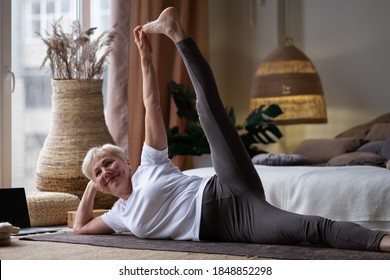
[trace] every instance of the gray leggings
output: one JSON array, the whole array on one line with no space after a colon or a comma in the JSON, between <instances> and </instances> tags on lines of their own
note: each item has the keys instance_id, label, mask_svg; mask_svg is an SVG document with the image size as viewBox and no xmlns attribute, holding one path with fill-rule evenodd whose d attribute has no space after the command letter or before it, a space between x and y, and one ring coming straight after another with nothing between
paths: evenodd
<instances>
[{"instance_id":1,"label":"gray leggings","mask_svg":"<svg viewBox=\"0 0 390 280\"><path fill-rule=\"evenodd\" d=\"M367 250L377 250L384 233L372 231L352 222L338 222L316 216L300 215L282 210L271 205L266 200L261 180L248 155L232 123L226 113L225 108L220 99L217 87L211 69L191 37L176 44L178 50L183 59L196 93L199 118L210 145L212 161L216 174L208 183L203 194L203 199L200 232L200 239L212 241L245 242L268 244L292 244L303 243L319 244L337 248Z\"/></svg>"}]
</instances>

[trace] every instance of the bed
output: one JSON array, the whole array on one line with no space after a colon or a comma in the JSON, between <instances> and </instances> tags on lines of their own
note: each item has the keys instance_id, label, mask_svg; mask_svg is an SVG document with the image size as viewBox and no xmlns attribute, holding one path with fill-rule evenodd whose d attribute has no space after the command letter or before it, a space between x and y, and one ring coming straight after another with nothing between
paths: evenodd
<instances>
[{"instance_id":1,"label":"bed","mask_svg":"<svg viewBox=\"0 0 390 280\"><path fill-rule=\"evenodd\" d=\"M291 154L262 154L255 156L252 160L261 178L267 199L270 203L282 209L302 214L319 215L335 220L356 222L369 228L390 232L390 112L368 122L351 128L330 139L311 139L303 141ZM215 173L212 167L189 169L183 172L190 175L208 176Z\"/></svg>"},{"instance_id":2,"label":"bed","mask_svg":"<svg viewBox=\"0 0 390 280\"><path fill-rule=\"evenodd\" d=\"M302 214L317 215L323 216L331 219L345 221L354 221L366 227L390 232L390 170L381 167L369 166L298 166L273 166L255 165L263 184L267 200L272 204L282 209ZM214 174L214 169L209 167L186 170L184 173L191 175L205 176Z\"/></svg>"}]
</instances>

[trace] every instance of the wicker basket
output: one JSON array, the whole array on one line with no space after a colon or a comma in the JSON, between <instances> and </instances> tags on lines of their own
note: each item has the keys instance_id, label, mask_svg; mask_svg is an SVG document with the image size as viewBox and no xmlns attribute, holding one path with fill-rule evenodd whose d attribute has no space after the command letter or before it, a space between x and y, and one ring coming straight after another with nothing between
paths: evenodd
<instances>
[{"instance_id":1,"label":"wicker basket","mask_svg":"<svg viewBox=\"0 0 390 280\"><path fill-rule=\"evenodd\" d=\"M29 213L31 226L42 226L63 225L67 224L67 215L68 211L76 211L80 201L78 197L74 195L65 193L57 192L32 192L26 194L27 202Z\"/></svg>"},{"instance_id":2,"label":"wicker basket","mask_svg":"<svg viewBox=\"0 0 390 280\"><path fill-rule=\"evenodd\" d=\"M82 174L81 168L82 162L86 153L90 148L107 143L114 143L106 125L104 114L102 90L102 80L52 80L52 119L51 128L38 158L36 173L36 182L38 190L42 191L71 193L81 198L81 197L89 180ZM95 200L94 208L110 208L116 200L114 196L98 193Z\"/></svg>"}]
</instances>

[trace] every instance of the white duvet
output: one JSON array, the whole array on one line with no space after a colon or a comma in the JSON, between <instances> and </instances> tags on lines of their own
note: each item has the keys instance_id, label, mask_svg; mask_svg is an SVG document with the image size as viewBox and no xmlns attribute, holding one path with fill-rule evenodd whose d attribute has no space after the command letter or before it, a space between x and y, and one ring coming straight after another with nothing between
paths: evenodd
<instances>
[{"instance_id":1,"label":"white duvet","mask_svg":"<svg viewBox=\"0 0 390 280\"><path fill-rule=\"evenodd\" d=\"M370 228L390 231L390 170L384 168L369 166L318 167L308 166L269 166L255 165L262 181L267 199L270 203L282 209L302 214L317 215L336 220L357 222ZM183 172L189 175L207 176L215 173L212 167L187 170Z\"/></svg>"}]
</instances>

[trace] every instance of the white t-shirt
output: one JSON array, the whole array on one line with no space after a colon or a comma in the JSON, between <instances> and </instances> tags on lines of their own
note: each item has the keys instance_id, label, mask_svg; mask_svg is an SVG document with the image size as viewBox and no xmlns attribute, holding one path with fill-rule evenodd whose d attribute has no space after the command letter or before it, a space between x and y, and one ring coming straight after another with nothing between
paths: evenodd
<instances>
[{"instance_id":1,"label":"white t-shirt","mask_svg":"<svg viewBox=\"0 0 390 280\"><path fill-rule=\"evenodd\" d=\"M210 177L189 176L182 173L168 158L168 149L161 151L156 150L144 143L141 159L141 163L132 178L133 192L127 200L120 199L115 203L110 211L102 216L103 221L116 232L130 232L136 236L143 238L168 239L181 240L199 240L199 232L203 191Z\"/></svg>"}]
</instances>

